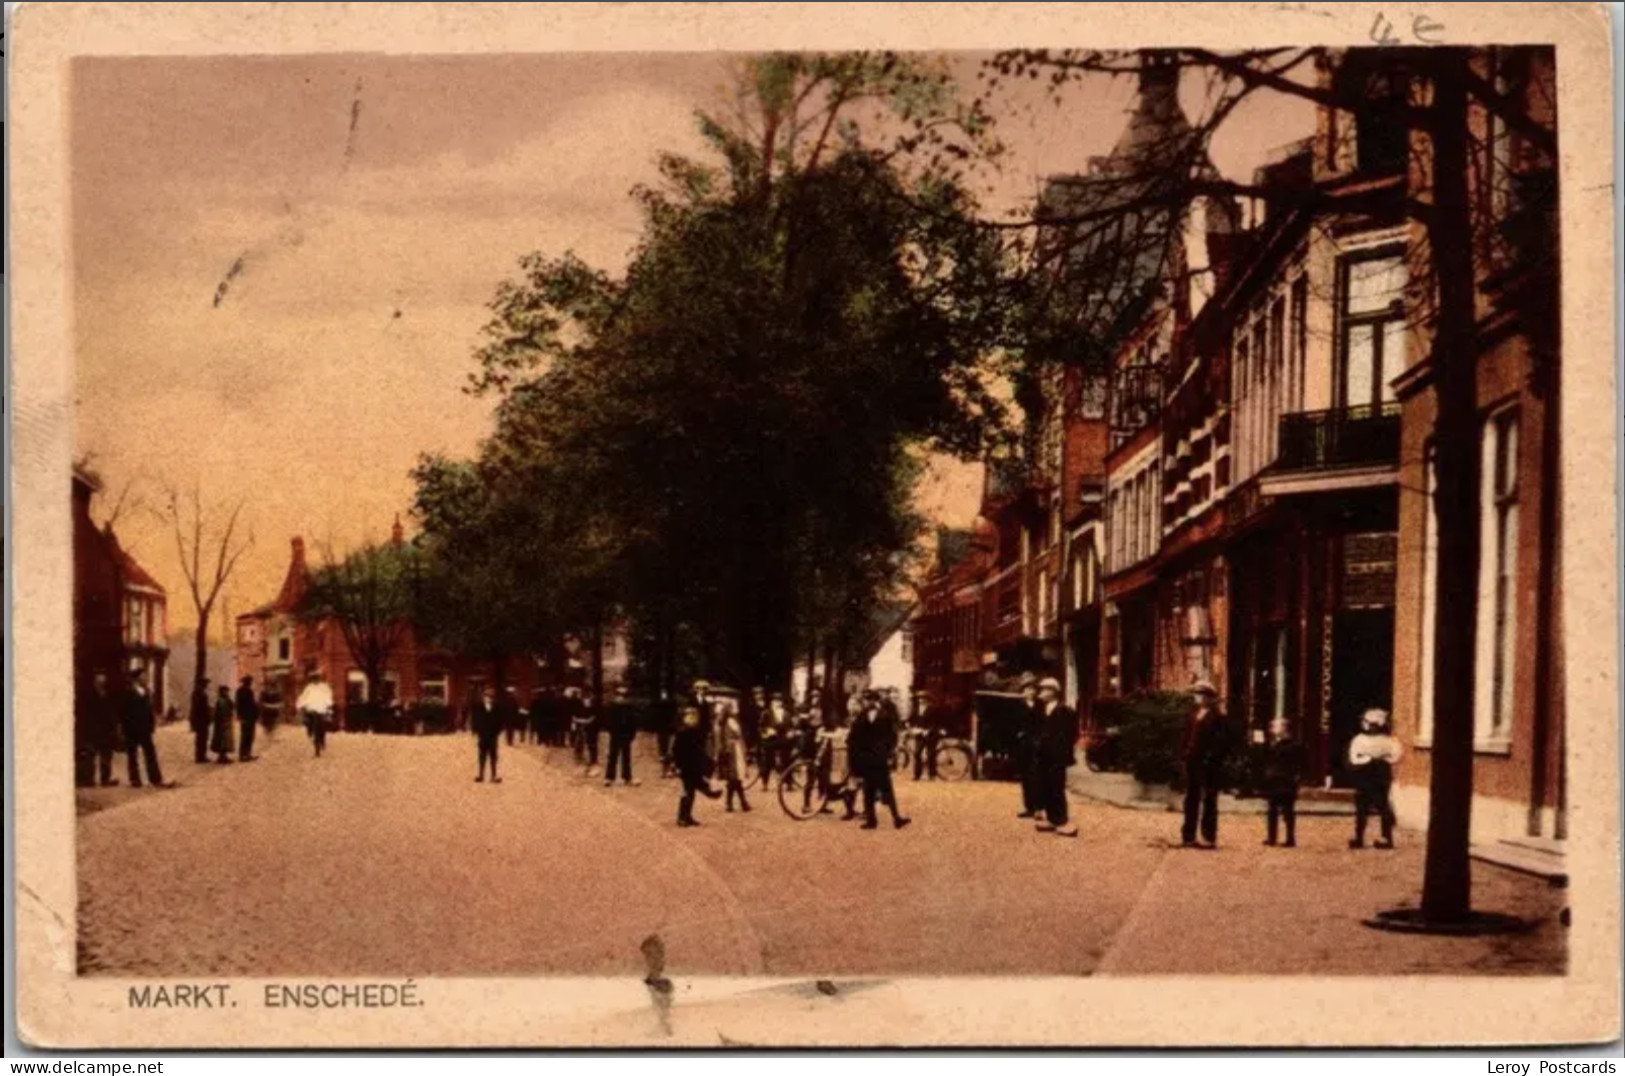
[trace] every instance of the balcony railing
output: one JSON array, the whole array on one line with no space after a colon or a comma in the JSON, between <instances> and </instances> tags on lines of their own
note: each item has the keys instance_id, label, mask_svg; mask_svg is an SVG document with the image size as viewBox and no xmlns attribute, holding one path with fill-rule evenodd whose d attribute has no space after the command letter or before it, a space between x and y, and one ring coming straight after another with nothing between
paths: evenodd
<instances>
[{"instance_id":1,"label":"balcony railing","mask_svg":"<svg viewBox=\"0 0 1625 1076\"><path fill-rule=\"evenodd\" d=\"M1287 414L1280 417L1277 469L1283 472L1398 463L1400 441L1400 417L1397 403L1379 406L1364 406L1335 410Z\"/></svg>"}]
</instances>

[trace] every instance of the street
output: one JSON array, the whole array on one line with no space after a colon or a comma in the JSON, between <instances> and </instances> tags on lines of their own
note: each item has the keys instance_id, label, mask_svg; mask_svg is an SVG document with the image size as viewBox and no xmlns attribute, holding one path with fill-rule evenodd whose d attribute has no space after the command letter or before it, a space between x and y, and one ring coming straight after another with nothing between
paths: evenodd
<instances>
[{"instance_id":1,"label":"street","mask_svg":"<svg viewBox=\"0 0 1625 1076\"><path fill-rule=\"evenodd\" d=\"M402 737L335 734L318 760L300 730L284 727L253 764L194 766L182 728L159 730L165 775L182 782L175 790L96 789L79 793L80 968L83 974L133 976L641 975L645 938L663 940L669 975L745 974L770 976L1220 974L1554 974L1563 971L1563 891L1494 866L1475 869L1475 904L1540 920L1533 932L1499 940L1401 936L1365 929L1359 920L1377 910L1415 902L1421 884L1422 835L1401 831L1398 851L1348 851L1348 818L1302 818L1297 850L1260 847L1262 819L1227 815L1216 852L1179 849L1177 816L1077 802L1078 840L1040 834L1016 817L1018 792L1007 783L897 784L910 829L865 832L833 815L795 823L758 790L748 814L725 814L720 801L700 801L697 830L674 826L677 782L659 779L651 737L639 737L638 786L608 789L573 765L568 750L502 746L502 784L475 784L472 736Z\"/></svg>"}]
</instances>

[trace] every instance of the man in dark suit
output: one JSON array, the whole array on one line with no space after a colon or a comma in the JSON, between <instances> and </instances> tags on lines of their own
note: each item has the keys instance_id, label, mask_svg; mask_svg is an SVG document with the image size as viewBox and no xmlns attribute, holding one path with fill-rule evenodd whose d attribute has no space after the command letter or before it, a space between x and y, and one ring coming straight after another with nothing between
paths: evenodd
<instances>
[{"instance_id":1,"label":"man in dark suit","mask_svg":"<svg viewBox=\"0 0 1625 1076\"><path fill-rule=\"evenodd\" d=\"M865 819L861 828L877 829L876 801L884 802L889 808L895 828L901 829L912 821L900 814L891 777L891 757L896 747L899 730L895 721L872 693L866 693L862 709L848 733L847 745L852 773L862 782Z\"/></svg>"},{"instance_id":2,"label":"man in dark suit","mask_svg":"<svg viewBox=\"0 0 1625 1076\"><path fill-rule=\"evenodd\" d=\"M501 783L498 773L498 749L503 726L501 713L496 703L494 691L487 686L474 706L471 723L478 745L479 773L476 778L477 783L485 781L486 762L489 761L492 783Z\"/></svg>"},{"instance_id":3,"label":"man in dark suit","mask_svg":"<svg viewBox=\"0 0 1625 1076\"><path fill-rule=\"evenodd\" d=\"M1204 680L1198 682L1193 689L1194 702L1187 730L1184 757L1186 785L1182 842L1185 847L1197 847L1198 829L1209 847L1216 846L1218 816L1218 797L1223 778L1223 768L1230 749L1230 731L1225 717L1217 706L1217 694L1212 684Z\"/></svg>"},{"instance_id":4,"label":"man in dark suit","mask_svg":"<svg viewBox=\"0 0 1625 1076\"><path fill-rule=\"evenodd\" d=\"M108 686L106 672L99 670L94 674L91 691L80 703L83 709L95 767L87 777L87 783L93 783L97 777L104 788L119 783L113 775L113 758L120 745L120 714Z\"/></svg>"},{"instance_id":5,"label":"man in dark suit","mask_svg":"<svg viewBox=\"0 0 1625 1076\"><path fill-rule=\"evenodd\" d=\"M153 739L155 720L152 702L144 682L144 670L134 665L130 670L120 713L123 737L127 754L130 787L142 787L140 761L144 759L148 781L155 788L173 787L163 779ZM205 725L205 747L207 729Z\"/></svg>"},{"instance_id":6,"label":"man in dark suit","mask_svg":"<svg viewBox=\"0 0 1625 1076\"><path fill-rule=\"evenodd\" d=\"M514 686L505 687L496 704L502 727L505 732L508 746L512 747L519 732L520 715L518 702Z\"/></svg>"},{"instance_id":7,"label":"man in dark suit","mask_svg":"<svg viewBox=\"0 0 1625 1076\"><path fill-rule=\"evenodd\" d=\"M236 693L235 700L235 707L240 726L239 753L240 761L251 761L258 757L253 754L253 747L259 715L259 705L253 687L253 679L249 676L244 676Z\"/></svg>"},{"instance_id":8,"label":"man in dark suit","mask_svg":"<svg viewBox=\"0 0 1625 1076\"><path fill-rule=\"evenodd\" d=\"M1061 685L1055 678L1047 677L1038 684L1039 702L1042 718L1035 746L1035 758L1040 800L1046 818L1035 827L1042 832L1052 832L1065 837L1076 837L1079 829L1070 821L1067 794L1067 771L1075 762L1075 747L1079 732L1079 722L1076 712L1061 702Z\"/></svg>"},{"instance_id":9,"label":"man in dark suit","mask_svg":"<svg viewBox=\"0 0 1625 1076\"><path fill-rule=\"evenodd\" d=\"M632 750L638 728L638 713L636 707L628 700L626 686L618 684L614 689L612 700L607 709L607 722L609 734L609 750L605 773L604 787L611 787L619 773L626 785L637 785L632 773Z\"/></svg>"},{"instance_id":10,"label":"man in dark suit","mask_svg":"<svg viewBox=\"0 0 1625 1076\"><path fill-rule=\"evenodd\" d=\"M711 788L706 773L709 761L705 729L699 707L690 701L681 707L672 745L672 760L682 780L682 792L679 803L677 823L681 828L700 825L693 817L694 796L699 793L713 799L720 798L721 793Z\"/></svg>"},{"instance_id":11,"label":"man in dark suit","mask_svg":"<svg viewBox=\"0 0 1625 1076\"><path fill-rule=\"evenodd\" d=\"M200 764L208 762L212 713L207 691L209 680L203 677L195 682L190 701L189 723L194 736L195 761Z\"/></svg>"},{"instance_id":12,"label":"man in dark suit","mask_svg":"<svg viewBox=\"0 0 1625 1076\"><path fill-rule=\"evenodd\" d=\"M1020 688L1023 699L1016 725L1012 762L1021 782L1022 800L1022 811L1018 813L1018 818L1033 818L1044 810L1038 776L1037 743L1042 722L1042 715L1039 706L1036 676L1028 672L1021 677Z\"/></svg>"}]
</instances>

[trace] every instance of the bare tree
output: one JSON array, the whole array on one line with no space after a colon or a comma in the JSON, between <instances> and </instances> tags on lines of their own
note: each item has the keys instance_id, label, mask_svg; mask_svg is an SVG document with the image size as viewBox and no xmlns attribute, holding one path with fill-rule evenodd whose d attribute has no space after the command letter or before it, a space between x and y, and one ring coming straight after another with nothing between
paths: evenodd
<instances>
[{"instance_id":1,"label":"bare tree","mask_svg":"<svg viewBox=\"0 0 1625 1076\"><path fill-rule=\"evenodd\" d=\"M195 640L196 658L193 681L194 694L201 685L206 671L208 630L214 608L223 588L242 556L254 543L252 532L239 533L244 502L241 498L226 512L206 507L200 489L195 485L185 494L172 486L165 486L159 514L173 531L179 563L187 582L197 620Z\"/></svg>"}]
</instances>

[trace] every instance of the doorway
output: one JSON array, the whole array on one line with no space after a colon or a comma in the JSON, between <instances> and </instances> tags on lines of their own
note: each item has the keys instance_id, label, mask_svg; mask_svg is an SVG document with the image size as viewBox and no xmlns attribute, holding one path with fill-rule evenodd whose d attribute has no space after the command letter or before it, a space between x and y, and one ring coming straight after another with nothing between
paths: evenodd
<instances>
[{"instance_id":1,"label":"doorway","mask_svg":"<svg viewBox=\"0 0 1625 1076\"><path fill-rule=\"evenodd\" d=\"M1331 721L1329 752L1329 770L1337 787L1347 787L1349 783L1347 754L1349 743L1359 730L1361 715L1368 709L1377 708L1391 713L1394 654L1394 614L1391 607L1340 611L1334 620Z\"/></svg>"}]
</instances>

